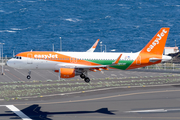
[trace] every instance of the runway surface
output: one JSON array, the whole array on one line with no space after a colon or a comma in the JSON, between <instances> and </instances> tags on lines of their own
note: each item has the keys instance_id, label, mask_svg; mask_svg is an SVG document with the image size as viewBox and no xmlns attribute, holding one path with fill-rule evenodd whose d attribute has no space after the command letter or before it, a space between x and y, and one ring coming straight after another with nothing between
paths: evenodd
<instances>
[{"instance_id":1,"label":"runway surface","mask_svg":"<svg viewBox=\"0 0 180 120\"><path fill-rule=\"evenodd\" d=\"M3 120L15 119L30 120L61 120L59 119L68 120L102 120L107 120L111 119L116 120L154 120L166 120L180 119L180 86L177 81L177 85L156 86L144 87L140 86L134 87L128 87L124 88L120 87L115 87L111 89L95 90L94 91L86 90L82 92L73 92L75 93L68 92L68 94L61 94L53 96L45 97L40 97L36 99L26 99L10 101L5 101L7 100L0 101L0 119ZM92 78L120 77L133 77L138 76L139 78L142 76L160 76L172 74L177 74L178 72L174 73L170 73L161 71L157 72L150 71L140 71L110 71L102 73L101 72L91 73L88 75ZM0 76L0 82L28 81L26 78L27 70L18 70L14 69L4 66L5 74ZM48 70L42 71L38 71L34 70L32 74L32 80L56 80L59 75ZM73 79L80 79L77 77Z\"/></svg>"},{"instance_id":2,"label":"runway surface","mask_svg":"<svg viewBox=\"0 0 180 120\"><path fill-rule=\"evenodd\" d=\"M160 119L164 120L166 119L171 120L176 119L180 119L180 91L179 86L170 86L168 87L159 87L143 88L117 89L102 91L93 92L85 93L54 97L46 99L42 99L37 101L31 101L1 102L0 117L1 120L16 119L18 118L26 120L61 120L59 119L68 120L72 119L75 120L96 120L107 119L107 120L111 119L118 120L120 119L127 120L131 119L136 120L155 120ZM21 111L24 115L20 113ZM20 112L16 112L19 110Z\"/></svg>"}]
</instances>

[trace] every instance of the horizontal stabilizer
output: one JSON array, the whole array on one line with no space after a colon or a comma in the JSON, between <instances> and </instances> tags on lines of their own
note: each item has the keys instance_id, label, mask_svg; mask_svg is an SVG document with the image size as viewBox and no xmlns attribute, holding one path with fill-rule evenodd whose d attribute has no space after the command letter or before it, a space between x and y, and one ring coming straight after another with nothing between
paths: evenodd
<instances>
[{"instance_id":1,"label":"horizontal stabilizer","mask_svg":"<svg viewBox=\"0 0 180 120\"><path fill-rule=\"evenodd\" d=\"M149 61L151 62L155 62L161 60L162 62L167 61L172 59L172 57L171 56L167 56L163 55L162 58L150 58Z\"/></svg>"}]
</instances>

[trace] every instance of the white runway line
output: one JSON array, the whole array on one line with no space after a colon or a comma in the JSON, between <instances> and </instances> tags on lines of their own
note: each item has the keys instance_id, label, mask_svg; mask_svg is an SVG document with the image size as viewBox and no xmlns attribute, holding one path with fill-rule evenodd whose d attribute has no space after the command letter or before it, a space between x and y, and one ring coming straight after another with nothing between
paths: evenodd
<instances>
[{"instance_id":1,"label":"white runway line","mask_svg":"<svg viewBox=\"0 0 180 120\"><path fill-rule=\"evenodd\" d=\"M167 112L167 110L161 109L157 109L153 110L143 110L129 111L124 112L126 113L144 113L157 112Z\"/></svg>"},{"instance_id":2,"label":"white runway line","mask_svg":"<svg viewBox=\"0 0 180 120\"><path fill-rule=\"evenodd\" d=\"M48 78L46 78L37 71L33 70L31 70L31 74L32 72L38 75L44 79L48 80L46 79Z\"/></svg>"},{"instance_id":3,"label":"white runway line","mask_svg":"<svg viewBox=\"0 0 180 120\"><path fill-rule=\"evenodd\" d=\"M125 113L149 113L162 112L160 113L167 112L174 112L172 111L176 112L179 111L180 113L180 109L153 109L151 110L143 110L129 111L125 111Z\"/></svg>"},{"instance_id":4,"label":"white runway line","mask_svg":"<svg viewBox=\"0 0 180 120\"><path fill-rule=\"evenodd\" d=\"M20 70L14 69L16 71L26 77L26 75L19 71Z\"/></svg>"},{"instance_id":5,"label":"white runway line","mask_svg":"<svg viewBox=\"0 0 180 120\"><path fill-rule=\"evenodd\" d=\"M13 105L0 105L1 106L5 106L16 114L20 117L23 119L21 120L33 120L26 115Z\"/></svg>"}]
</instances>

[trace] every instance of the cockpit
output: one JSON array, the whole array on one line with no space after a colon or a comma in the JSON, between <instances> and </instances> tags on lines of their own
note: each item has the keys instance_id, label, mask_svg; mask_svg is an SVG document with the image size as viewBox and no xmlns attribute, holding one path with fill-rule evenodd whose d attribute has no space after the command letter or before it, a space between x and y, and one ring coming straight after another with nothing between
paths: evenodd
<instances>
[{"instance_id":1,"label":"cockpit","mask_svg":"<svg viewBox=\"0 0 180 120\"><path fill-rule=\"evenodd\" d=\"M18 56L16 56L12 58L16 59L22 59L22 57Z\"/></svg>"}]
</instances>

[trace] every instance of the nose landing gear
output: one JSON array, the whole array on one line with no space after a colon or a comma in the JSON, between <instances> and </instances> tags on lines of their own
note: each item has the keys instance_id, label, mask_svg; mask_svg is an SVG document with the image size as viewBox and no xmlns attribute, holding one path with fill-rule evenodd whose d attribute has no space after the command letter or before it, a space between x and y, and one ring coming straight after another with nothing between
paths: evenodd
<instances>
[{"instance_id":1,"label":"nose landing gear","mask_svg":"<svg viewBox=\"0 0 180 120\"><path fill-rule=\"evenodd\" d=\"M31 76L29 75L27 75L27 79L31 79Z\"/></svg>"},{"instance_id":2,"label":"nose landing gear","mask_svg":"<svg viewBox=\"0 0 180 120\"><path fill-rule=\"evenodd\" d=\"M31 71L28 72L29 75L27 75L27 79L31 79L31 75L30 77L31 73Z\"/></svg>"}]
</instances>

